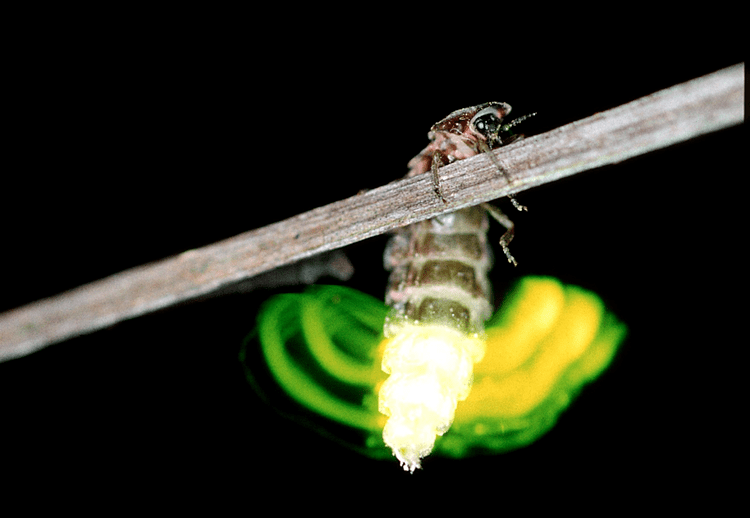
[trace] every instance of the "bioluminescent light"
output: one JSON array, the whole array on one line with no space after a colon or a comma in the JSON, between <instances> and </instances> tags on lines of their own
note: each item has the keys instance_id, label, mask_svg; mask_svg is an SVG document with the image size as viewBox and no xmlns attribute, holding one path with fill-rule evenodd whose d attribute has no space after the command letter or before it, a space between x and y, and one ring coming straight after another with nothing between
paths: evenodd
<instances>
[{"instance_id":1,"label":"bioluminescent light","mask_svg":"<svg viewBox=\"0 0 750 518\"><path fill-rule=\"evenodd\" d=\"M551 427L585 383L592 380L607 367L626 329L608 314L596 295L549 278L525 278L502 303L500 313L486 324L492 313L492 288L488 277L493 255L487 240L488 214L507 229L499 241L508 262L517 264L507 247L514 235L514 224L499 208L484 203L396 229L385 251L384 266L391 271L386 296L387 310L375 300L346 288L313 287L301 295L280 296L268 302L258 317L258 335L269 371L289 396L305 407L329 419L366 432L368 452L382 452L385 445L411 473L431 451L459 457L479 449L503 451L529 444ZM522 138L512 129L531 115L505 122L512 109L508 103L491 102L456 110L432 126L428 135L430 143L409 162L408 177L431 173L435 196L447 203L439 182L441 165L484 153L508 182L512 180L491 151ZM527 209L509 196L517 210ZM378 365L389 377L383 381Z\"/></svg>"},{"instance_id":2,"label":"bioluminescent light","mask_svg":"<svg viewBox=\"0 0 750 518\"><path fill-rule=\"evenodd\" d=\"M384 443L390 447L404 468L413 471L420 466L420 459L431 453L437 436L442 435L451 427L458 401L463 401L469 394L473 377L473 365L484 357L485 343L480 337L466 335L453 329L439 325L406 325L392 338L386 341L382 362L382 370L390 375L379 390L379 411L389 417L383 431Z\"/></svg>"},{"instance_id":3,"label":"bioluminescent light","mask_svg":"<svg viewBox=\"0 0 750 518\"><path fill-rule=\"evenodd\" d=\"M596 379L611 362L627 328L613 316L595 294L548 277L525 277L504 297L500 311L487 322L485 338L460 336L453 331L433 333L428 326L395 338L385 339L381 332L389 310L381 301L351 289L337 286L312 286L301 294L283 294L268 300L258 315L257 333L244 344L241 357L251 384L258 390L271 391L264 381L263 366L254 361L252 344L258 343L270 377L297 406L286 406L283 412L373 458L391 458L393 448L407 469L416 468L426 452L455 458L508 451L531 444L549 430L586 384ZM473 383L470 393L466 373L473 368ZM381 407L389 416L379 413L378 394ZM390 369L390 378L380 368ZM270 403L283 405L277 398Z\"/></svg>"}]
</instances>

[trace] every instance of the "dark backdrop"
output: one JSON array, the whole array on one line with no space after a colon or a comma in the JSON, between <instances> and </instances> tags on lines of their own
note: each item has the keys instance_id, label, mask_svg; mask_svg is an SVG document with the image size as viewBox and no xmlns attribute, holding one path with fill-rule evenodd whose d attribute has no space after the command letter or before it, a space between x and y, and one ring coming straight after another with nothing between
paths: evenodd
<instances>
[{"instance_id":1,"label":"dark backdrop","mask_svg":"<svg viewBox=\"0 0 750 518\"><path fill-rule=\"evenodd\" d=\"M94 488L114 495L175 492L184 499L221 485L252 506L263 490L317 488L331 503L350 495L388 500L392 488L417 490L421 503L440 496L422 491L449 483L472 484L476 501L510 500L532 505L536 496L560 492L581 500L593 491L622 500L657 494L663 503L688 495L717 494L725 482L723 462L736 453L732 430L738 426L737 391L727 370L742 342L743 274L738 268L744 153L744 128L733 128L519 194L530 212L516 215L517 236L512 246L518 269L499 262L492 271L496 290L523 274L553 275L597 292L631 330L612 368L578 400L552 432L530 447L507 455L459 461L428 459L423 471L409 477L395 463L367 460L282 418L258 401L245 383L236 357L242 338L251 330L258 305L273 291L231 295L167 310L66 342L0 366L4 440L14 453L13 469L29 468L44 484ZM384 33L341 29L304 34L291 45L280 30L263 39L216 27L197 30L141 32L66 39L34 50L37 57L16 79L15 105L20 111L9 146L21 158L6 170L16 183L6 189L3 311L116 272L220 240L389 182L406 174L406 162L424 147L429 126L455 109L491 100L510 102L516 115L539 112L524 130L536 134L743 60L731 42L698 37L688 28L665 43L651 38L660 26L633 27L614 35L603 29L581 39L545 39L531 27L509 28L504 37L488 42L485 24L480 32L465 26L452 38L423 26L424 40L412 47ZM381 264L385 236L345 248L357 271L348 284L381 298L386 277Z\"/></svg>"}]
</instances>

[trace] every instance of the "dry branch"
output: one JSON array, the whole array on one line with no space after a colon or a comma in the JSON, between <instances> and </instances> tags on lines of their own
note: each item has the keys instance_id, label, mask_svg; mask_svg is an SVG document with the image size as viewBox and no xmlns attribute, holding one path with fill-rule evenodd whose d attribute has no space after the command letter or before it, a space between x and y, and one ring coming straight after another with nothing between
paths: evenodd
<instances>
[{"instance_id":1,"label":"dry branch","mask_svg":"<svg viewBox=\"0 0 750 518\"><path fill-rule=\"evenodd\" d=\"M494 153L513 179L508 185L487 157L480 156L457 162L441 169L441 186L449 204L443 204L434 194L429 175L404 179L215 244L154 263L134 268L61 294L0 315L0 361L28 354L49 344L107 327L112 324L220 290L277 267L383 233L397 227L541 185L583 171L616 162L744 122L744 63L681 84L498 150Z\"/></svg>"}]
</instances>

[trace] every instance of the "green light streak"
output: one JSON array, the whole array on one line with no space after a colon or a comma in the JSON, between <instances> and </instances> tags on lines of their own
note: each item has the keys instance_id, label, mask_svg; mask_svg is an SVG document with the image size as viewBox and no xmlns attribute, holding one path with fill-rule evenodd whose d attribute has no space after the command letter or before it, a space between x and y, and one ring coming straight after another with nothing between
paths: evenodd
<instances>
[{"instance_id":1,"label":"green light streak","mask_svg":"<svg viewBox=\"0 0 750 518\"><path fill-rule=\"evenodd\" d=\"M531 444L549 430L586 384L596 379L611 362L627 331L626 326L609 313L600 298L591 292L545 277L527 277L520 280L503 301L501 310L487 325L487 351L483 360L475 365L474 384L468 398L459 404L451 429L436 441L434 454L459 458L478 453L500 453ZM302 294L279 295L266 302L258 316L257 339L273 378L290 398L313 412L362 433L359 449L372 457L390 456L381 439L385 418L377 410L377 392L386 375L380 371L382 328L388 309L380 301L351 289L337 286L312 286Z\"/></svg>"},{"instance_id":2,"label":"green light streak","mask_svg":"<svg viewBox=\"0 0 750 518\"><path fill-rule=\"evenodd\" d=\"M317 382L304 368L293 360L286 347L287 340L302 329L307 337L320 342L320 335L315 335L314 331L304 329L305 320L296 318L303 307L315 303L315 299L305 295L282 295L272 299L264 306L258 326L259 338L266 361L275 379L292 398L304 406L328 418L350 426L366 430L377 430L379 426L379 416L364 408L353 405L340 399L321 386ZM317 349L325 349L318 344Z\"/></svg>"}]
</instances>

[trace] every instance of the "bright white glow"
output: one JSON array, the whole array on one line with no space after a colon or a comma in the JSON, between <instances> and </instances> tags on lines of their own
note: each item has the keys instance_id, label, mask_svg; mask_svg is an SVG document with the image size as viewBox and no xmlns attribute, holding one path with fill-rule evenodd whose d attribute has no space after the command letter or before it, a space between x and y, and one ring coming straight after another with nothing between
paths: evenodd
<instances>
[{"instance_id":1,"label":"bright white glow","mask_svg":"<svg viewBox=\"0 0 750 518\"><path fill-rule=\"evenodd\" d=\"M379 411L389 417L383 431L384 442L391 448L405 470L412 471L420 467L420 461L431 452L437 436L446 432L452 423L457 403L468 396L472 382L473 364L481 360L485 350L485 340L475 336L467 336L455 330L442 326L404 325L398 334L387 342L381 368L390 375L381 388L379 394Z\"/></svg>"}]
</instances>

